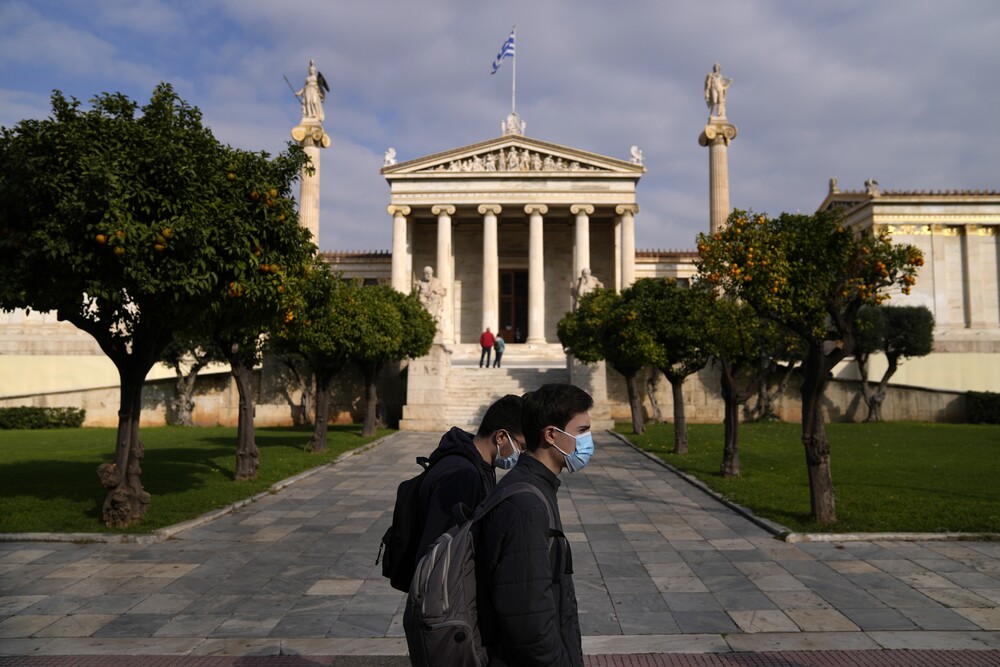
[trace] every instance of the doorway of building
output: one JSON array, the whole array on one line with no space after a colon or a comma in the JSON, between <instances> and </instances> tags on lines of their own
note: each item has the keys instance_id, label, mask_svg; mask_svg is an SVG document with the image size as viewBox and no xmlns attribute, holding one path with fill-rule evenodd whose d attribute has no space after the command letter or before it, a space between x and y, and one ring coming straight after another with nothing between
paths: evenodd
<instances>
[{"instance_id":1,"label":"doorway of building","mask_svg":"<svg viewBox=\"0 0 1000 667\"><path fill-rule=\"evenodd\" d=\"M499 330L506 343L522 343L527 339L528 309L528 272L524 270L501 270L499 274L500 280L500 317Z\"/></svg>"}]
</instances>

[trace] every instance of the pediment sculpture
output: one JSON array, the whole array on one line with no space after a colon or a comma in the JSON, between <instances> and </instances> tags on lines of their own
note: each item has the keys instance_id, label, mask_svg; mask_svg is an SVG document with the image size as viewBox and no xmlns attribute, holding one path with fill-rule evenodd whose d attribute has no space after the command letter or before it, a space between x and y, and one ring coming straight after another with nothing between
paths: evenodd
<instances>
[{"instance_id":1,"label":"pediment sculpture","mask_svg":"<svg viewBox=\"0 0 1000 667\"><path fill-rule=\"evenodd\" d=\"M543 172L606 171L598 167L535 151L514 146L478 154L461 159L456 159L419 171L423 172Z\"/></svg>"}]
</instances>

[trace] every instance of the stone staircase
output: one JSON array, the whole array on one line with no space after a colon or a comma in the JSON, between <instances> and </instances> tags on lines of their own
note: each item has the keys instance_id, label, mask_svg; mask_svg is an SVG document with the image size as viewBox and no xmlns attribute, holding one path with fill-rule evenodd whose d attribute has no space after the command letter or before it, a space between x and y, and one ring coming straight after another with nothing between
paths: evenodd
<instances>
[{"instance_id":1,"label":"stone staircase","mask_svg":"<svg viewBox=\"0 0 1000 667\"><path fill-rule=\"evenodd\" d=\"M569 373L565 366L561 368L532 368L518 367L481 369L477 366L452 366L444 398L444 417L447 422L475 432L488 407L495 401L506 394L521 395L546 383L569 381Z\"/></svg>"}]
</instances>

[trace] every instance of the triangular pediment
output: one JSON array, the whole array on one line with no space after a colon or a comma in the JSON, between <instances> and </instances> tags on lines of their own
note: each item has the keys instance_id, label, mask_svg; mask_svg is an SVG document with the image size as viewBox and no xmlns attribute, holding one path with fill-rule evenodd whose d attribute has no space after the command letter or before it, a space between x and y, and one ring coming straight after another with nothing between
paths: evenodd
<instances>
[{"instance_id":1,"label":"triangular pediment","mask_svg":"<svg viewBox=\"0 0 1000 667\"><path fill-rule=\"evenodd\" d=\"M509 135L503 137L383 167L382 172L387 178L415 175L466 174L488 175L492 177L516 177L528 175L571 175L576 176L622 174L637 176L646 171L641 163L641 153L631 161L618 159L517 135Z\"/></svg>"}]
</instances>

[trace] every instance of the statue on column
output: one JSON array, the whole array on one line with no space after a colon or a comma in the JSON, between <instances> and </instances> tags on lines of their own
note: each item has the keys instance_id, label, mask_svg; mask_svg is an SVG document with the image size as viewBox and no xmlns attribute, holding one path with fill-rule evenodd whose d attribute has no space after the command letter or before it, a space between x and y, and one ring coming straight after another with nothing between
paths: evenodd
<instances>
[{"instance_id":1,"label":"statue on column","mask_svg":"<svg viewBox=\"0 0 1000 667\"><path fill-rule=\"evenodd\" d=\"M324 77L317 69L313 60L310 60L308 74L303 87L294 93L302 103L303 120L312 120L323 122L325 118L323 106L326 94L330 89Z\"/></svg>"},{"instance_id":2,"label":"statue on column","mask_svg":"<svg viewBox=\"0 0 1000 667\"><path fill-rule=\"evenodd\" d=\"M603 288L603 283L595 276L591 272L589 268L582 268L580 276L571 290L572 295L574 299L574 310L583 297L597 289Z\"/></svg>"},{"instance_id":3,"label":"statue on column","mask_svg":"<svg viewBox=\"0 0 1000 667\"><path fill-rule=\"evenodd\" d=\"M712 72L706 76L704 92L706 103L710 111L710 117L726 118L725 102L728 89L731 85L733 79L722 77L720 64L714 63Z\"/></svg>"},{"instance_id":4,"label":"statue on column","mask_svg":"<svg viewBox=\"0 0 1000 667\"><path fill-rule=\"evenodd\" d=\"M434 269L430 266L425 266L423 270L423 278L416 283L416 287L420 301L424 307L432 316L436 323L440 323L443 314L444 306L444 298L447 294L447 290L438 278L434 276Z\"/></svg>"}]
</instances>

